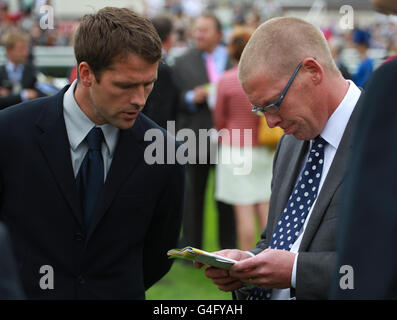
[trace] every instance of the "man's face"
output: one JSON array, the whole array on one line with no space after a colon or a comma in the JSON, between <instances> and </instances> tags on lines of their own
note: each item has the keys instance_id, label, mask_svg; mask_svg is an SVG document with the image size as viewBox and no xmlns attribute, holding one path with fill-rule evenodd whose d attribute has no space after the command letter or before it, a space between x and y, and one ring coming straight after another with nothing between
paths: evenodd
<instances>
[{"instance_id":1,"label":"man's face","mask_svg":"<svg viewBox=\"0 0 397 320\"><path fill-rule=\"evenodd\" d=\"M83 110L89 117L93 121L97 124L109 123L120 129L128 129L133 125L139 113L143 108L157 78L157 71L158 63L151 63L136 55L130 55L125 59L115 61L110 69L103 71L98 82L92 72L90 76L92 80L92 84L88 89L89 94L87 110Z\"/></svg>"},{"instance_id":2,"label":"man's face","mask_svg":"<svg viewBox=\"0 0 397 320\"><path fill-rule=\"evenodd\" d=\"M13 48L11 49L7 49L7 56L10 61L15 64L25 64L27 61L28 56L29 52L29 47L28 42L21 40L17 40L19 41L16 41Z\"/></svg>"},{"instance_id":3,"label":"man's face","mask_svg":"<svg viewBox=\"0 0 397 320\"><path fill-rule=\"evenodd\" d=\"M216 29L216 22L212 18L206 17L201 17L197 19L194 30L193 35L198 49L204 51L208 52L212 52L216 47L220 41L222 36L220 32Z\"/></svg>"},{"instance_id":4,"label":"man's face","mask_svg":"<svg viewBox=\"0 0 397 320\"><path fill-rule=\"evenodd\" d=\"M305 78L309 76L301 70L290 87L281 104L279 112L275 114L265 113L266 120L269 127L272 128L277 126L282 128L286 134L292 134L296 138L300 140L309 140L314 138L320 134L328 121L328 117L327 113L322 111L319 104L316 103L316 97L313 89L310 85L310 80ZM267 72L259 71L247 79L243 84L243 88L249 100L253 105L262 107L275 102L279 98L289 79L289 75L276 80L270 78Z\"/></svg>"},{"instance_id":5,"label":"man's face","mask_svg":"<svg viewBox=\"0 0 397 320\"><path fill-rule=\"evenodd\" d=\"M377 10L383 13L390 14L397 14L397 0L372 0L373 5L374 5Z\"/></svg>"}]
</instances>

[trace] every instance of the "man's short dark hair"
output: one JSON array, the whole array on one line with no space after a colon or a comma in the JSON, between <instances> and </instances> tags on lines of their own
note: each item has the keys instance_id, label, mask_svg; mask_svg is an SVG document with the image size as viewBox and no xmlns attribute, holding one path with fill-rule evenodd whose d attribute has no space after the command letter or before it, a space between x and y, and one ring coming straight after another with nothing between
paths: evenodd
<instances>
[{"instance_id":1,"label":"man's short dark hair","mask_svg":"<svg viewBox=\"0 0 397 320\"><path fill-rule=\"evenodd\" d=\"M221 33L222 33L222 25L220 21L216 15L210 12L206 11L201 14L200 17L208 18L213 20L215 24L216 30L217 31Z\"/></svg>"},{"instance_id":2,"label":"man's short dark hair","mask_svg":"<svg viewBox=\"0 0 397 320\"><path fill-rule=\"evenodd\" d=\"M154 17L151 21L152 23L159 35L162 42L164 42L168 37L171 33L173 29L173 23L170 17L163 15L162 15Z\"/></svg>"},{"instance_id":3,"label":"man's short dark hair","mask_svg":"<svg viewBox=\"0 0 397 320\"><path fill-rule=\"evenodd\" d=\"M75 35L74 49L77 62L79 64L84 61L87 62L93 71L98 82L99 81L101 72L110 68L116 59L122 59L126 58L131 54L137 55L152 63L158 62L161 57L161 41L155 29L150 21L131 10L126 8L105 7L94 14L88 14L83 17Z\"/></svg>"}]
</instances>

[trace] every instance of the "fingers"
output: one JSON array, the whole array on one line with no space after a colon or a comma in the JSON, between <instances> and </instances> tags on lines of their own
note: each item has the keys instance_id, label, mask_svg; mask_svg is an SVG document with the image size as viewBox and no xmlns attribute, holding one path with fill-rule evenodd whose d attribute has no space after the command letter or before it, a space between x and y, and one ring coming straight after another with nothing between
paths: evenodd
<instances>
[{"instance_id":1,"label":"fingers","mask_svg":"<svg viewBox=\"0 0 397 320\"><path fill-rule=\"evenodd\" d=\"M200 269L205 265L196 261L193 261L193 265L196 269Z\"/></svg>"},{"instance_id":2,"label":"fingers","mask_svg":"<svg viewBox=\"0 0 397 320\"><path fill-rule=\"evenodd\" d=\"M194 98L194 102L197 103L201 103L205 102L208 96L208 93L206 89L202 86L198 87L197 86L194 90L194 94L195 94Z\"/></svg>"},{"instance_id":3,"label":"fingers","mask_svg":"<svg viewBox=\"0 0 397 320\"><path fill-rule=\"evenodd\" d=\"M236 249L226 249L221 251L215 252L213 253L227 258L229 258L238 261L251 257L251 255L250 255L244 251L243 251Z\"/></svg>"},{"instance_id":4,"label":"fingers","mask_svg":"<svg viewBox=\"0 0 397 320\"><path fill-rule=\"evenodd\" d=\"M255 269L258 265L258 259L255 257L250 257L252 258L245 259L240 261L233 265L231 269L232 269L233 272L240 272L245 271L251 269Z\"/></svg>"},{"instance_id":5,"label":"fingers","mask_svg":"<svg viewBox=\"0 0 397 320\"><path fill-rule=\"evenodd\" d=\"M230 278L230 276L228 270L221 269L213 267L208 267L205 271L205 275L209 278L213 279L226 278Z\"/></svg>"},{"instance_id":6,"label":"fingers","mask_svg":"<svg viewBox=\"0 0 397 320\"><path fill-rule=\"evenodd\" d=\"M226 270L215 268L214 267L210 267L206 269L205 273L206 277L210 278L213 282L220 290L225 291L234 291L243 286L243 283L237 279L230 277L229 272Z\"/></svg>"}]
</instances>

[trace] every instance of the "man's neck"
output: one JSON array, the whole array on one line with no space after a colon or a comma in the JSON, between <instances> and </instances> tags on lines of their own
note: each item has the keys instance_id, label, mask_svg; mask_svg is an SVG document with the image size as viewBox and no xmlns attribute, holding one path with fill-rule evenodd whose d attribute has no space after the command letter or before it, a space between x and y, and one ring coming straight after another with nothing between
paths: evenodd
<instances>
[{"instance_id":1,"label":"man's neck","mask_svg":"<svg viewBox=\"0 0 397 320\"><path fill-rule=\"evenodd\" d=\"M216 44L216 45L212 47L205 51L205 52L209 54L213 54L216 49L217 48L219 44Z\"/></svg>"},{"instance_id":2,"label":"man's neck","mask_svg":"<svg viewBox=\"0 0 397 320\"><path fill-rule=\"evenodd\" d=\"M90 110L90 106L93 102L89 101L89 96L87 90L89 90L90 89L86 88L78 81L75 88L74 95L76 102L79 107L88 118L93 122L99 125L103 124L91 114Z\"/></svg>"},{"instance_id":3,"label":"man's neck","mask_svg":"<svg viewBox=\"0 0 397 320\"><path fill-rule=\"evenodd\" d=\"M328 91L333 93L332 94L329 101L330 101L329 105L331 106L329 111L331 115L337 108L343 100L345 97L349 89L350 85L350 83L341 76L339 78L339 76L331 83L330 84L333 89L333 90Z\"/></svg>"}]
</instances>

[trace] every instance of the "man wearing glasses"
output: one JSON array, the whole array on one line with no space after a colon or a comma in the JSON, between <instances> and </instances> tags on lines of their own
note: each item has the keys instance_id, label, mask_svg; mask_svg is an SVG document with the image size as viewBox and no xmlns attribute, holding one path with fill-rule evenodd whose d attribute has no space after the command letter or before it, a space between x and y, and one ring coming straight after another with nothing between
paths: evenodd
<instances>
[{"instance_id":1,"label":"man wearing glasses","mask_svg":"<svg viewBox=\"0 0 397 320\"><path fill-rule=\"evenodd\" d=\"M343 188L346 162L352 142L351 129L355 121L358 108L354 108L362 92L353 83L343 78L333 60L327 43L321 31L310 24L295 18L274 18L261 25L252 36L243 53L239 68L239 77L245 92L253 106L253 112L266 118L269 127L280 127L286 131L278 146L274 159L272 185L268 225L256 247L249 252L237 250L222 250L218 254L237 260L228 272L211 267L206 270L206 274L222 291L235 291L238 299L326 299L332 283L336 261L335 240L339 204Z\"/></svg>"}]
</instances>

